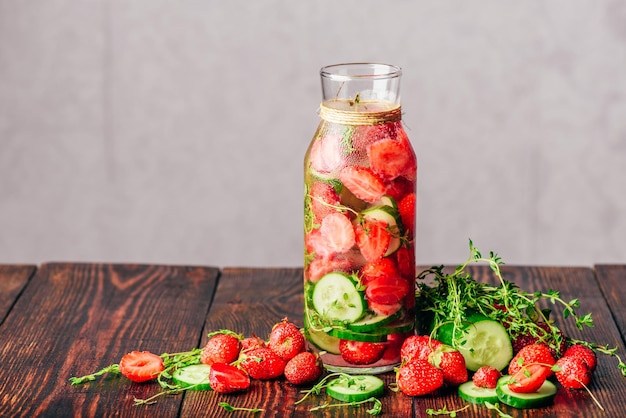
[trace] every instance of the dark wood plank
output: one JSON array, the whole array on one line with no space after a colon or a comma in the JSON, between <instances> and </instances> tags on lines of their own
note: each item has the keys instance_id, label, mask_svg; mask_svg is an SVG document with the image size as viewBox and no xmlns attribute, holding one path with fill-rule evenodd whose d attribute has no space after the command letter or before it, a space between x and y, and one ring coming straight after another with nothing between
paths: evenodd
<instances>
[{"instance_id":1,"label":"dark wood plank","mask_svg":"<svg viewBox=\"0 0 626 418\"><path fill-rule=\"evenodd\" d=\"M580 301L579 313L592 312L596 326L579 331L571 320L564 320L556 308L555 317L560 327L571 337L620 347L623 359L624 348L619 333L613 320L610 311L596 282L593 270L588 268L528 267L505 266L503 270L504 278L518 284L522 290L531 291L555 289L559 291L566 301L577 297ZM590 388L606 410L602 411L596 406L590 396L585 391L567 391L560 386L553 406L525 411L503 406L504 411L514 417L623 417L623 406L626 402L626 378L622 377L613 358L600 355L598 368ZM453 391L438 398L415 398L417 416L426 416L426 408L438 409L445 406L449 409L458 409L467 405ZM497 281L487 266L474 266L469 270L478 281L496 283ZM475 417L490 416L485 407L473 406L463 412L462 417Z\"/></svg>"},{"instance_id":2,"label":"dark wood plank","mask_svg":"<svg viewBox=\"0 0 626 418\"><path fill-rule=\"evenodd\" d=\"M206 322L204 334L217 329L228 329L248 335L255 334L266 339L273 325L285 316L301 327L303 320L303 286L302 269L268 269L224 268L222 274L216 296ZM302 396L297 389L282 379L267 382L253 381L251 390L244 394L234 395L222 395L215 393L189 393L185 398L181 416L194 416L203 411L211 411L211 415L216 417L249 416L249 414L234 415L221 409L218 403L224 401L235 406L249 408L261 408L265 411L256 417L307 417L313 415L308 409L326 402L335 402L327 396L314 396L297 407L293 404ZM412 416L412 400L405 396L390 392L383 397L383 410L393 414L387 416ZM353 417L370 417L365 408L344 408L316 412L314 416ZM392 373L381 376L390 384L393 380Z\"/></svg>"},{"instance_id":3,"label":"dark wood plank","mask_svg":"<svg viewBox=\"0 0 626 418\"><path fill-rule=\"evenodd\" d=\"M201 338L200 332L211 302L220 271L214 268L94 264L53 264L42 265L17 302L0 330L0 357L3 363L0 369L0 416L120 416L129 417L152 416L173 417L178 415L182 396L173 397L149 407L135 407L132 398L146 398L160 390L156 384L134 384L121 377L107 378L79 386L71 386L68 382L69 377L87 374L118 361L124 353L134 350L148 350L156 353L185 351L198 346Z\"/></svg>"},{"instance_id":4,"label":"dark wood plank","mask_svg":"<svg viewBox=\"0 0 626 418\"><path fill-rule=\"evenodd\" d=\"M0 265L0 324L2 324L6 316L18 297L20 293L34 273L37 267L33 265Z\"/></svg>"},{"instance_id":5,"label":"dark wood plank","mask_svg":"<svg viewBox=\"0 0 626 418\"><path fill-rule=\"evenodd\" d=\"M621 333L623 341L626 341L626 265L596 265L595 268L597 280L605 298L609 303L614 319Z\"/></svg>"}]
</instances>

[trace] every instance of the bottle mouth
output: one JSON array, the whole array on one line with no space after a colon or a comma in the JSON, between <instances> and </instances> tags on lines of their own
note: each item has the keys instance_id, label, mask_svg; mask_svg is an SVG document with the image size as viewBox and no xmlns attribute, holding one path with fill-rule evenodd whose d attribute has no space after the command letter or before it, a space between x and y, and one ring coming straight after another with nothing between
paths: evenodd
<instances>
[{"instance_id":1,"label":"bottle mouth","mask_svg":"<svg viewBox=\"0 0 626 418\"><path fill-rule=\"evenodd\" d=\"M364 79L371 80L397 78L401 76L402 72L401 68L394 65L379 63L344 63L329 65L321 68L320 73L322 77L336 81L344 81L358 79Z\"/></svg>"}]
</instances>

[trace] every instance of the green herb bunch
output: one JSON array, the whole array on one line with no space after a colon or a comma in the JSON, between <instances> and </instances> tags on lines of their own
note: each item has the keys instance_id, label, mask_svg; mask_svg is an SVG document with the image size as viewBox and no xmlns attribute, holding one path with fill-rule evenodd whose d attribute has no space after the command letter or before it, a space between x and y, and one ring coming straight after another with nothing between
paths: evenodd
<instances>
[{"instance_id":1,"label":"green herb bunch","mask_svg":"<svg viewBox=\"0 0 626 418\"><path fill-rule=\"evenodd\" d=\"M480 314L503 324L512 340L524 335L528 335L537 339L559 353L563 342L583 344L597 351L617 358L620 371L626 377L626 366L617 354L617 347L611 349L607 346L566 337L550 317L551 309L540 309L542 300L562 309L562 318L573 320L578 329L594 326L591 313L580 314L576 311L579 306L579 299L566 300L562 299L559 292L554 290L530 292L523 291L515 284L502 278L501 267L504 263L496 253L490 252L488 257L484 257L470 239L469 244L470 253L468 259L451 273L446 273L443 266L435 266L425 270L418 275L416 298L416 309L421 332L435 335L439 327L449 323L453 324L453 345L461 344L463 336L463 330L470 315ZM486 263L498 280L498 285L477 282L466 268L472 263ZM432 285L425 282L427 278L432 278Z\"/></svg>"}]
</instances>

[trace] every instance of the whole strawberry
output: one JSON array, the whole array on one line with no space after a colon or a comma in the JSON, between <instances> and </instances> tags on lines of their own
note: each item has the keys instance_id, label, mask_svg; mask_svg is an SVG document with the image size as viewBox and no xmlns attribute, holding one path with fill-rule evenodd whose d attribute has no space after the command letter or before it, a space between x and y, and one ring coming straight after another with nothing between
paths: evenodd
<instances>
[{"instance_id":1,"label":"whole strawberry","mask_svg":"<svg viewBox=\"0 0 626 418\"><path fill-rule=\"evenodd\" d=\"M241 340L244 338L240 335L228 330L222 330L209 334L210 338L203 349L201 356L201 362L208 365L212 365L214 363L231 363L238 359L241 348Z\"/></svg>"},{"instance_id":2,"label":"whole strawberry","mask_svg":"<svg viewBox=\"0 0 626 418\"><path fill-rule=\"evenodd\" d=\"M426 395L435 391L442 387L444 383L444 376L442 371L424 360L414 359L414 360L404 363L397 369L396 376L396 384L399 390L406 395L411 396L421 396Z\"/></svg>"},{"instance_id":3,"label":"whole strawberry","mask_svg":"<svg viewBox=\"0 0 626 418\"><path fill-rule=\"evenodd\" d=\"M261 347L241 353L240 360L240 365L248 374L251 378L259 380L268 380L276 378L284 374L286 362L268 347Z\"/></svg>"},{"instance_id":4,"label":"whole strawberry","mask_svg":"<svg viewBox=\"0 0 626 418\"><path fill-rule=\"evenodd\" d=\"M340 349L341 357L348 363L356 365L365 365L374 363L382 358L383 355L386 348L386 343L359 342L350 340L340 340L339 349Z\"/></svg>"},{"instance_id":5,"label":"whole strawberry","mask_svg":"<svg viewBox=\"0 0 626 418\"><path fill-rule=\"evenodd\" d=\"M583 358L574 356L564 356L556 362L556 368L555 375L558 381L567 389L582 389L591 382L592 373Z\"/></svg>"},{"instance_id":6,"label":"whole strawberry","mask_svg":"<svg viewBox=\"0 0 626 418\"><path fill-rule=\"evenodd\" d=\"M242 340L241 343L241 351L248 351L257 348L264 347L266 346L266 342L262 339L255 335L250 336L252 337L247 337Z\"/></svg>"},{"instance_id":7,"label":"whole strawberry","mask_svg":"<svg viewBox=\"0 0 626 418\"><path fill-rule=\"evenodd\" d=\"M318 355L311 352L305 351L298 354L288 361L285 367L284 374L287 380L294 385L304 385L314 383L319 379L323 372L323 368L321 360Z\"/></svg>"},{"instance_id":8,"label":"whole strawberry","mask_svg":"<svg viewBox=\"0 0 626 418\"><path fill-rule=\"evenodd\" d=\"M490 366L482 366L476 371L472 377L472 380L475 386L480 387L494 389L496 388L498 379L502 376L501 372L495 368Z\"/></svg>"},{"instance_id":9,"label":"whole strawberry","mask_svg":"<svg viewBox=\"0 0 626 418\"><path fill-rule=\"evenodd\" d=\"M269 348L286 362L291 359L296 355L304 351L306 342L303 335L295 324L289 322L287 318L285 318L273 327L269 336Z\"/></svg>"},{"instance_id":10,"label":"whole strawberry","mask_svg":"<svg viewBox=\"0 0 626 418\"><path fill-rule=\"evenodd\" d=\"M597 364L597 359L596 355L592 349L583 345L579 344L574 344L567 349L563 355L563 357L568 357L572 356L581 358L585 363L591 372L595 371Z\"/></svg>"},{"instance_id":11,"label":"whole strawberry","mask_svg":"<svg viewBox=\"0 0 626 418\"><path fill-rule=\"evenodd\" d=\"M559 338L556 342L548 323L540 322L535 324L541 329L537 331L541 337L531 335L530 331L520 333L512 340L513 352L515 353L519 352L522 348L528 345L540 343L544 343L543 338L547 342L551 342L548 346L552 356L555 358L561 357L564 353L567 347L567 342L564 334L560 331L556 332Z\"/></svg>"},{"instance_id":12,"label":"whole strawberry","mask_svg":"<svg viewBox=\"0 0 626 418\"><path fill-rule=\"evenodd\" d=\"M538 364L550 368L556 362L549 348L543 344L531 344L522 348L513 358L509 363L508 374L514 375L524 367L533 364Z\"/></svg>"},{"instance_id":13,"label":"whole strawberry","mask_svg":"<svg viewBox=\"0 0 626 418\"><path fill-rule=\"evenodd\" d=\"M463 355L457 350L450 346L442 344L429 355L429 362L434 366L442 370L445 383L451 386L457 386L467 381L468 381L468 373Z\"/></svg>"},{"instance_id":14,"label":"whole strawberry","mask_svg":"<svg viewBox=\"0 0 626 418\"><path fill-rule=\"evenodd\" d=\"M401 349L401 358L403 362L407 362L413 359L419 359L427 361L430 354L442 344L439 340L431 339L429 336L413 335L404 340Z\"/></svg>"}]
</instances>

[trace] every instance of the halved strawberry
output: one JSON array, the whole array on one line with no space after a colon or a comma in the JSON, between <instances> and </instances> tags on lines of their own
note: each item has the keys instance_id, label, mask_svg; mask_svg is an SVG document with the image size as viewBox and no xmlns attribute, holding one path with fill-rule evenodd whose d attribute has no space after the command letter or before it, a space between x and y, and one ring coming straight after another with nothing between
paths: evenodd
<instances>
[{"instance_id":1,"label":"halved strawberry","mask_svg":"<svg viewBox=\"0 0 626 418\"><path fill-rule=\"evenodd\" d=\"M529 393L536 392L543 384L552 372L550 367L540 364L534 363L523 367L518 371L512 375L508 387L511 391L518 393Z\"/></svg>"},{"instance_id":2,"label":"halved strawberry","mask_svg":"<svg viewBox=\"0 0 626 418\"><path fill-rule=\"evenodd\" d=\"M119 363L119 367L120 373L132 381L137 382L143 382L154 379L164 370L164 366L163 359L157 355L147 351L132 351L122 357Z\"/></svg>"},{"instance_id":3,"label":"halved strawberry","mask_svg":"<svg viewBox=\"0 0 626 418\"><path fill-rule=\"evenodd\" d=\"M395 277L399 276L399 272L393 259L387 257L383 258L380 258L373 261L367 262L363 267L361 271L362 275L362 281L364 285L371 280L383 277Z\"/></svg>"},{"instance_id":4,"label":"halved strawberry","mask_svg":"<svg viewBox=\"0 0 626 418\"><path fill-rule=\"evenodd\" d=\"M348 272L357 267L354 260L350 257L346 257L350 253L345 254L332 254L328 256L321 257L323 256L316 257L309 262L306 272L307 274L307 279L313 282L317 282L322 277L326 274L335 271L344 272Z\"/></svg>"},{"instance_id":5,"label":"halved strawberry","mask_svg":"<svg viewBox=\"0 0 626 418\"><path fill-rule=\"evenodd\" d=\"M415 183L409 180L405 177L398 177L391 181L388 185L385 194L392 197L397 201L401 201L404 196L415 191Z\"/></svg>"},{"instance_id":6,"label":"halved strawberry","mask_svg":"<svg viewBox=\"0 0 626 418\"><path fill-rule=\"evenodd\" d=\"M338 169L342 162L342 155L341 145L342 137L338 135L326 135L328 136L319 137L312 143L310 153L310 162L311 168L319 174L324 175L328 175Z\"/></svg>"},{"instance_id":7,"label":"halved strawberry","mask_svg":"<svg viewBox=\"0 0 626 418\"><path fill-rule=\"evenodd\" d=\"M209 384L214 391L220 393L231 393L248 389L251 383L250 378L245 372L234 366L223 363L214 363L211 367L209 374Z\"/></svg>"},{"instance_id":8,"label":"halved strawberry","mask_svg":"<svg viewBox=\"0 0 626 418\"><path fill-rule=\"evenodd\" d=\"M400 310L404 306L400 302L393 304L382 304L371 301L368 301L368 308L373 312L378 315L383 316L390 316L394 314Z\"/></svg>"},{"instance_id":9,"label":"halved strawberry","mask_svg":"<svg viewBox=\"0 0 626 418\"><path fill-rule=\"evenodd\" d=\"M386 187L382 180L369 168L356 166L346 166L339 173L339 178L343 185L349 189L357 198L370 203L377 202L384 194L386 190Z\"/></svg>"},{"instance_id":10,"label":"halved strawberry","mask_svg":"<svg viewBox=\"0 0 626 418\"><path fill-rule=\"evenodd\" d=\"M370 262L375 261L383 257L386 253L391 241L391 235L388 230L388 226L387 222L370 219L364 219L355 227L356 237L356 241L359 248L366 261Z\"/></svg>"},{"instance_id":11,"label":"halved strawberry","mask_svg":"<svg viewBox=\"0 0 626 418\"><path fill-rule=\"evenodd\" d=\"M415 254L412 246L409 250L409 248L405 246L400 246L395 254L398 270L401 275L406 278L411 278L415 277Z\"/></svg>"},{"instance_id":12,"label":"halved strawberry","mask_svg":"<svg viewBox=\"0 0 626 418\"><path fill-rule=\"evenodd\" d=\"M396 276L394 277L381 277L368 281L365 292L367 300L379 304L392 305L401 302L404 297L409 293L410 289L408 281L401 277Z\"/></svg>"},{"instance_id":13,"label":"halved strawberry","mask_svg":"<svg viewBox=\"0 0 626 418\"><path fill-rule=\"evenodd\" d=\"M327 215L322 221L320 231L321 235L325 238L326 245L330 253L331 252L344 253L355 245L355 234L353 226L347 215L337 212Z\"/></svg>"},{"instance_id":14,"label":"halved strawberry","mask_svg":"<svg viewBox=\"0 0 626 418\"><path fill-rule=\"evenodd\" d=\"M372 170L384 178L391 179L404 175L414 166L414 155L408 144L389 138L385 138L370 145L368 149L368 156Z\"/></svg>"},{"instance_id":15,"label":"halved strawberry","mask_svg":"<svg viewBox=\"0 0 626 418\"><path fill-rule=\"evenodd\" d=\"M337 211L334 207L340 205L340 198L337 192L330 184L319 181L312 184L309 190L309 195L312 214L315 216L315 221L319 223L323 218L329 214Z\"/></svg>"}]
</instances>

